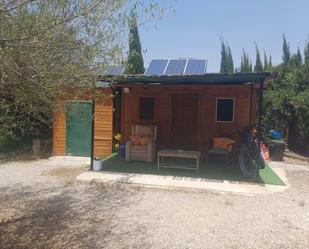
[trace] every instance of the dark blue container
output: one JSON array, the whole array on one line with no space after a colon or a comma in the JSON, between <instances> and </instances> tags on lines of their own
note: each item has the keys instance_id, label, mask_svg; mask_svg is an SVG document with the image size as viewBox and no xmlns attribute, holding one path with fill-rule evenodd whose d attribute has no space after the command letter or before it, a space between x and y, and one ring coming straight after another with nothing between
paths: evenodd
<instances>
[{"instance_id":1,"label":"dark blue container","mask_svg":"<svg viewBox=\"0 0 309 249\"><path fill-rule=\"evenodd\" d=\"M281 131L275 130L271 130L270 133L270 137L273 139L282 139L283 135Z\"/></svg>"},{"instance_id":2,"label":"dark blue container","mask_svg":"<svg viewBox=\"0 0 309 249\"><path fill-rule=\"evenodd\" d=\"M125 150L126 144L124 143L120 143L119 148L119 156L124 158L126 153L125 154Z\"/></svg>"}]
</instances>

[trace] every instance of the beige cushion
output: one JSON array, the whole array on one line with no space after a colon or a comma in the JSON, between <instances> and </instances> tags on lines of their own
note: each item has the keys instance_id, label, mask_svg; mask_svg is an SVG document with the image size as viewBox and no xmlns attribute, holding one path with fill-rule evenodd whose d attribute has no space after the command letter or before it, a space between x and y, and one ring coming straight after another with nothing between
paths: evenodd
<instances>
[{"instance_id":1,"label":"beige cushion","mask_svg":"<svg viewBox=\"0 0 309 249\"><path fill-rule=\"evenodd\" d=\"M141 142L141 138L143 138L139 135L133 135L135 136L130 136L131 140L134 146L135 145L142 145Z\"/></svg>"},{"instance_id":2,"label":"beige cushion","mask_svg":"<svg viewBox=\"0 0 309 249\"><path fill-rule=\"evenodd\" d=\"M154 127L150 125L135 125L135 134L137 135L144 136L148 136L153 137L154 133Z\"/></svg>"},{"instance_id":3,"label":"beige cushion","mask_svg":"<svg viewBox=\"0 0 309 249\"><path fill-rule=\"evenodd\" d=\"M214 148L218 148L222 149L231 150L231 149L230 145L234 143L235 143L235 141L229 138L224 137L220 138L218 138L214 137L213 140L214 144L213 146Z\"/></svg>"},{"instance_id":4,"label":"beige cushion","mask_svg":"<svg viewBox=\"0 0 309 249\"><path fill-rule=\"evenodd\" d=\"M139 141L142 146L146 146L150 143L154 141L153 140L152 137L146 136L142 136L144 137L141 137Z\"/></svg>"}]
</instances>

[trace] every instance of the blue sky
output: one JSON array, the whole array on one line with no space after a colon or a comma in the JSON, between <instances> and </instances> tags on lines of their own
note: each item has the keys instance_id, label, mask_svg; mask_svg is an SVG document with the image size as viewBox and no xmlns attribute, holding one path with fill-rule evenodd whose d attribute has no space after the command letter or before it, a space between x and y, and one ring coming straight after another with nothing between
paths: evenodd
<instances>
[{"instance_id":1,"label":"blue sky","mask_svg":"<svg viewBox=\"0 0 309 249\"><path fill-rule=\"evenodd\" d=\"M255 59L255 43L256 41L261 51L265 50L267 54L271 53L274 64L281 62L282 54L282 35L285 34L292 51L296 52L298 45L303 52L304 42L308 39L309 31L309 0L211 0L179 0L172 1L177 13L167 12L161 21L153 22L139 28L140 36L144 53L145 66L148 66L151 59L158 58L208 58L208 72L215 72L219 71L220 65L220 36L227 40L231 47L235 65L239 66L242 47L248 51L253 62Z\"/></svg>"}]
</instances>

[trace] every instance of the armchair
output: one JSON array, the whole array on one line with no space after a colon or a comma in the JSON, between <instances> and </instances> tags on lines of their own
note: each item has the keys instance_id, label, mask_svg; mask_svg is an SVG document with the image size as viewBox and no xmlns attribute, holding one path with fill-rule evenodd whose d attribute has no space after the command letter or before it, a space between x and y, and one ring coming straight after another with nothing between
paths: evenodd
<instances>
[{"instance_id":1,"label":"armchair","mask_svg":"<svg viewBox=\"0 0 309 249\"><path fill-rule=\"evenodd\" d=\"M131 135L131 139L126 144L126 161L132 161L130 160L152 162L155 160L156 154L157 126L151 125L150 125L132 125Z\"/></svg>"},{"instance_id":2,"label":"armchair","mask_svg":"<svg viewBox=\"0 0 309 249\"><path fill-rule=\"evenodd\" d=\"M212 156L216 155L217 156L223 157L224 159L225 164L227 164L231 161L234 150L234 146L236 143L236 141L227 137L214 137L211 141L210 149L208 150L207 155L207 162L209 162L209 158Z\"/></svg>"}]
</instances>

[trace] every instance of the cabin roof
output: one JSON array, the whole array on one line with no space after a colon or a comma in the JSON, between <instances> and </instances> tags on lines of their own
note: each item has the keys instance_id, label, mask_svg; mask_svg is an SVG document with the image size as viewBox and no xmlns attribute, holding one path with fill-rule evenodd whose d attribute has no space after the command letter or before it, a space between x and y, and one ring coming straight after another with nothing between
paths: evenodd
<instances>
[{"instance_id":1,"label":"cabin roof","mask_svg":"<svg viewBox=\"0 0 309 249\"><path fill-rule=\"evenodd\" d=\"M106 82L111 84L117 86L132 84L164 85L242 85L250 83L267 82L272 79L274 79L277 75L276 73L266 72L254 72L250 73L209 73L201 75L192 75L170 76L163 75L161 76L135 75L103 75L98 78L102 82Z\"/></svg>"}]
</instances>

